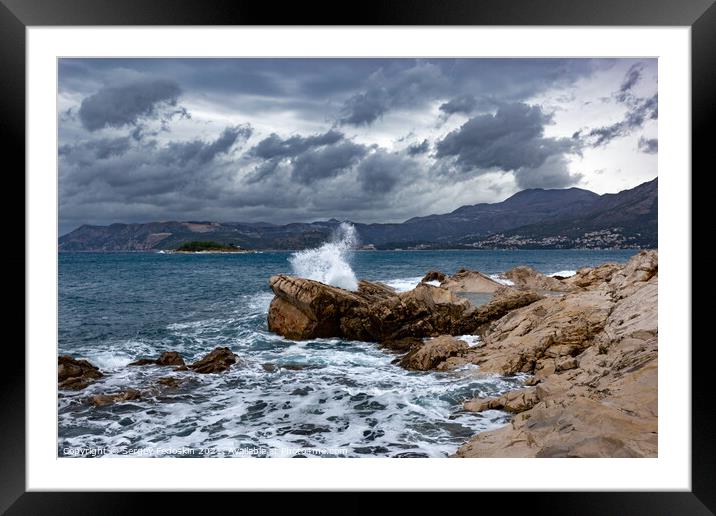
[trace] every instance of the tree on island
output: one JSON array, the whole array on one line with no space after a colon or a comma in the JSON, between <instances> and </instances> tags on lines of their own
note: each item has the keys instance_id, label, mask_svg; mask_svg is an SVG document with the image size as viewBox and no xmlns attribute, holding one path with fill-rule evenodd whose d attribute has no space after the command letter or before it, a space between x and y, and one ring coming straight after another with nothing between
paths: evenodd
<instances>
[{"instance_id":1,"label":"tree on island","mask_svg":"<svg viewBox=\"0 0 716 516\"><path fill-rule=\"evenodd\" d=\"M235 252L242 250L233 246L221 244L213 241L192 241L184 243L175 250L178 252L191 252L214 251Z\"/></svg>"}]
</instances>

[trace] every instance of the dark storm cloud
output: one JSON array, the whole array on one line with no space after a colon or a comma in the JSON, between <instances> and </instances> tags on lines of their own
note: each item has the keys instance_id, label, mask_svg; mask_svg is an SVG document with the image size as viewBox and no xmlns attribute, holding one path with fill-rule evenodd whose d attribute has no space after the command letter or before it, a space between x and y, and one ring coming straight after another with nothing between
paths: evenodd
<instances>
[{"instance_id":1,"label":"dark storm cloud","mask_svg":"<svg viewBox=\"0 0 716 516\"><path fill-rule=\"evenodd\" d=\"M219 154L226 154L238 139L246 140L250 137L253 131L251 127L247 125L242 126L228 127L221 133L217 139L209 143L203 141L198 139L186 142L170 142L166 151L160 154L160 159L169 164L179 163L182 167L191 162L202 164L207 163L215 158Z\"/></svg>"},{"instance_id":2,"label":"dark storm cloud","mask_svg":"<svg viewBox=\"0 0 716 516\"><path fill-rule=\"evenodd\" d=\"M638 142L638 147L640 151L649 154L656 154L658 151L658 140L655 138L651 139L647 139L641 136Z\"/></svg>"},{"instance_id":3,"label":"dark storm cloud","mask_svg":"<svg viewBox=\"0 0 716 516\"><path fill-rule=\"evenodd\" d=\"M346 171L368 152L366 147L349 141L345 141L335 145L325 146L319 149L311 149L299 155L293 162L292 177L297 181L303 184L309 185L319 180L334 177Z\"/></svg>"},{"instance_id":4,"label":"dark storm cloud","mask_svg":"<svg viewBox=\"0 0 716 516\"><path fill-rule=\"evenodd\" d=\"M390 109L398 107L418 106L439 94L447 84L447 79L438 65L426 62L418 62L412 67L396 71L391 69L386 70L382 68L370 77L368 88L364 91L356 94L347 99L341 109L337 120L340 125L351 125L356 126L369 125L381 117Z\"/></svg>"},{"instance_id":5,"label":"dark storm cloud","mask_svg":"<svg viewBox=\"0 0 716 516\"><path fill-rule=\"evenodd\" d=\"M60 219L64 229L85 223L133 222L170 219L235 220L285 222L341 217L367 221L405 220L438 203L450 209L444 195L454 191L455 182L472 181L477 175L481 190L459 202L488 200L491 195L508 195L515 187L561 187L573 183L579 176L570 172L566 156L579 151L579 145L606 139L656 115L656 105L638 107L634 91L641 91L652 68L634 68L622 78L613 73L614 60L568 59L61 59L59 63ZM583 129L576 139L545 137L544 126L552 121L547 111L568 103L569 86L598 72L612 70L610 105L630 109L620 127ZM454 113L471 119L448 134L440 129ZM536 97L548 107L534 105Z\"/></svg>"},{"instance_id":6,"label":"dark storm cloud","mask_svg":"<svg viewBox=\"0 0 716 516\"><path fill-rule=\"evenodd\" d=\"M358 178L363 190L368 193L375 195L383 196L393 191L398 183L404 180L409 180L416 175L416 165L414 161L395 153L391 153L380 150L363 159L357 168Z\"/></svg>"},{"instance_id":7,"label":"dark storm cloud","mask_svg":"<svg viewBox=\"0 0 716 516\"><path fill-rule=\"evenodd\" d=\"M322 134L314 135L305 137L298 135L284 139L275 133L262 140L251 149L248 153L261 159L288 158L296 156L311 148L321 146L335 144L344 138L343 133L334 130L330 130Z\"/></svg>"},{"instance_id":8,"label":"dark storm cloud","mask_svg":"<svg viewBox=\"0 0 716 516\"><path fill-rule=\"evenodd\" d=\"M347 100L341 110L338 121L342 125L368 125L375 121L385 113L390 108L391 102L390 96L386 90L381 88L374 88L364 93L356 94Z\"/></svg>"},{"instance_id":9,"label":"dark storm cloud","mask_svg":"<svg viewBox=\"0 0 716 516\"><path fill-rule=\"evenodd\" d=\"M658 95L654 95L648 98L634 100L630 105L625 117L621 120L611 125L595 128L582 135L582 132L575 133L575 137L579 137L583 136L585 141L589 144L595 147L606 145L614 139L625 136L642 127L646 121L658 119Z\"/></svg>"},{"instance_id":10,"label":"dark storm cloud","mask_svg":"<svg viewBox=\"0 0 716 516\"><path fill-rule=\"evenodd\" d=\"M78 114L84 128L90 131L94 131L107 127L119 128L128 125L134 125L141 117L151 117L156 115L158 105L163 103L169 106L176 106L181 90L174 81L157 79L137 82L120 86L111 86L102 88L97 92L87 97L82 101ZM178 109L177 113L187 113Z\"/></svg>"},{"instance_id":11,"label":"dark storm cloud","mask_svg":"<svg viewBox=\"0 0 716 516\"><path fill-rule=\"evenodd\" d=\"M408 146L407 151L408 155L412 156L416 156L418 155L427 153L430 149L430 145L427 139L425 139L420 143L415 143Z\"/></svg>"},{"instance_id":12,"label":"dark storm cloud","mask_svg":"<svg viewBox=\"0 0 716 516\"><path fill-rule=\"evenodd\" d=\"M439 110L449 115L456 113L470 114L474 110L477 105L477 99L472 95L466 94L454 98L447 102L440 105Z\"/></svg>"},{"instance_id":13,"label":"dark storm cloud","mask_svg":"<svg viewBox=\"0 0 716 516\"><path fill-rule=\"evenodd\" d=\"M555 154L545 159L542 165L534 168L526 167L518 169L514 172L514 175L517 186L521 189L532 188L565 188L573 185L581 179L584 175L577 173L570 173L567 161L563 155Z\"/></svg>"},{"instance_id":14,"label":"dark storm cloud","mask_svg":"<svg viewBox=\"0 0 716 516\"><path fill-rule=\"evenodd\" d=\"M227 159L217 161L219 157L227 157L235 143L250 134L250 128L246 126L228 127L214 139L209 141L195 140L180 142L169 142L162 146L156 140L138 142L125 138L126 147L123 152L108 153L106 159L83 159L87 153L105 152L108 147L107 140L93 140L65 146L60 154L60 188L61 204L76 202L124 202L132 204L150 202L155 206L162 206L168 198L185 196L187 201L193 199L211 199L229 178L226 168Z\"/></svg>"},{"instance_id":15,"label":"dark storm cloud","mask_svg":"<svg viewBox=\"0 0 716 516\"><path fill-rule=\"evenodd\" d=\"M104 160L114 156L120 156L126 152L130 146L130 139L127 137L120 137L116 138L104 138L90 141L86 141L76 144L66 144L59 147L59 156L71 162L78 163L90 163L93 159Z\"/></svg>"},{"instance_id":16,"label":"dark storm cloud","mask_svg":"<svg viewBox=\"0 0 716 516\"><path fill-rule=\"evenodd\" d=\"M541 107L517 103L501 106L494 115L490 114L479 115L470 119L458 129L451 132L436 144L436 158L454 158L456 164L462 171L496 170L513 171L523 168L536 168L541 166L549 156L576 150L574 141L566 138L544 138L544 125L551 122L551 117L542 111Z\"/></svg>"}]
</instances>

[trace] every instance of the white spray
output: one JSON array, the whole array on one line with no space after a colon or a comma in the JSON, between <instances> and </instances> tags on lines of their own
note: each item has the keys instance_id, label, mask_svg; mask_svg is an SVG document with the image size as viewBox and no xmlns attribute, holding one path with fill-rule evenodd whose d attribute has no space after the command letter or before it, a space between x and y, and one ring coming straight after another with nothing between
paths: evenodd
<instances>
[{"instance_id":1,"label":"white spray","mask_svg":"<svg viewBox=\"0 0 716 516\"><path fill-rule=\"evenodd\" d=\"M357 234L353 225L343 222L335 231L330 241L315 249L309 249L294 253L289 260L295 275L352 291L358 290L358 282L354 272L349 264L352 254L358 243Z\"/></svg>"}]
</instances>

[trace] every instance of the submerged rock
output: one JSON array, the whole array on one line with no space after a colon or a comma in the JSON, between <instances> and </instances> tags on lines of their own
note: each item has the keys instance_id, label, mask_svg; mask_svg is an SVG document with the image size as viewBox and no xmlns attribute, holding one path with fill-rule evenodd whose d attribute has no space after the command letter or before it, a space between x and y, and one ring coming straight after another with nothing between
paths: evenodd
<instances>
[{"instance_id":1,"label":"submerged rock","mask_svg":"<svg viewBox=\"0 0 716 516\"><path fill-rule=\"evenodd\" d=\"M141 399L141 395L140 391L131 388L117 393L107 394L98 394L94 395L89 398L89 403L97 407L101 407L118 402L125 401L137 400Z\"/></svg>"},{"instance_id":2,"label":"submerged rock","mask_svg":"<svg viewBox=\"0 0 716 516\"><path fill-rule=\"evenodd\" d=\"M99 369L88 361L83 359L75 359L66 355L58 357L58 389L79 390L83 389L91 383L104 376Z\"/></svg>"},{"instance_id":3,"label":"submerged rock","mask_svg":"<svg viewBox=\"0 0 716 516\"><path fill-rule=\"evenodd\" d=\"M238 357L227 347L217 347L201 359L194 363L188 366L189 369L202 374L223 372L229 369L236 362Z\"/></svg>"}]
</instances>

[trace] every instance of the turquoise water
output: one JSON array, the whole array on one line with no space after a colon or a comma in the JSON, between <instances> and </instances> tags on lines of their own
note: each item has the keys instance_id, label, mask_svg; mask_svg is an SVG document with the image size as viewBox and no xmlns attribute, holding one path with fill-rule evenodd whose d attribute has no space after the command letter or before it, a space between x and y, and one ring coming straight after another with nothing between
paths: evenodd
<instances>
[{"instance_id":1,"label":"turquoise water","mask_svg":"<svg viewBox=\"0 0 716 516\"><path fill-rule=\"evenodd\" d=\"M503 425L509 417L498 410L475 414L462 412L462 402L471 397L497 395L521 384L522 378L481 375L474 366L447 373L405 371L390 362L396 357L372 344L328 339L300 342L287 341L267 331L266 314L272 296L266 281L272 274L291 273L288 251L249 254L63 253L59 255L59 353L86 358L106 372L106 377L79 393L61 391L59 401L58 456L77 455L79 449L102 449L102 455L183 456L415 456L438 457L447 456L474 433ZM357 277L385 282L403 291L413 287L429 269L452 273L464 267L495 275L518 265L530 265L545 273L564 272L609 261L624 262L638 251L622 250L479 251L360 251L352 254L349 261ZM126 368L129 361L171 350L179 351L188 363L218 346L227 346L242 358L241 365L222 375L194 375L157 367ZM187 375L190 381L178 389L144 396L142 400L95 408L82 401L89 394L115 391L125 387L149 389L160 376Z\"/></svg>"}]
</instances>

